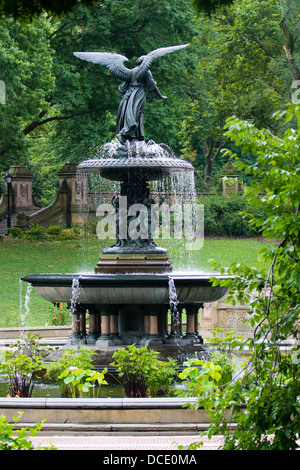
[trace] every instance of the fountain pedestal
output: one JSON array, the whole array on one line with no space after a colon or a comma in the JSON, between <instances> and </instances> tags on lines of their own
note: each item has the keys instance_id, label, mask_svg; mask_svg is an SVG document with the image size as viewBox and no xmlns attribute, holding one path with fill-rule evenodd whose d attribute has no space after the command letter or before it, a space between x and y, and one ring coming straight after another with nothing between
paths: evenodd
<instances>
[{"instance_id":1,"label":"fountain pedestal","mask_svg":"<svg viewBox=\"0 0 300 470\"><path fill-rule=\"evenodd\" d=\"M108 273L112 274L133 273L164 273L173 271L167 254L149 254L145 253L125 254L124 253L116 254L102 254L95 270L95 273Z\"/></svg>"}]
</instances>

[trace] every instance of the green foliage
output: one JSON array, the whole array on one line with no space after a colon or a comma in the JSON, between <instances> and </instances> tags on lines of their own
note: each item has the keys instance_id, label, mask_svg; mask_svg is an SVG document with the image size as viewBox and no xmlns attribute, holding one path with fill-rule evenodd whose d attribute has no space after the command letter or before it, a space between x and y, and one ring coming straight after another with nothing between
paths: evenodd
<instances>
[{"instance_id":1,"label":"green foliage","mask_svg":"<svg viewBox=\"0 0 300 470\"><path fill-rule=\"evenodd\" d=\"M0 137L1 141L1 155L0 171L8 170L10 164L26 163L27 151L26 134L32 121L37 120L39 114L44 110L50 110L49 97L53 91L54 79L52 72L52 64L53 54L48 39L50 31L50 21L43 14L31 24L23 24L10 18L2 18L1 22L0 43L0 52L1 79L5 84L5 104L1 105Z\"/></svg>"},{"instance_id":2,"label":"green foliage","mask_svg":"<svg viewBox=\"0 0 300 470\"><path fill-rule=\"evenodd\" d=\"M57 450L51 443L49 447L38 445L35 448L30 440L30 436L31 437L35 436L42 428L42 423L46 422L44 420L40 423L36 423L34 427L32 428L23 427L22 429L14 431L14 426L22 414L23 413L19 413L19 417L13 417L13 423L9 423L4 415L0 415L0 450Z\"/></svg>"},{"instance_id":3,"label":"green foliage","mask_svg":"<svg viewBox=\"0 0 300 470\"><path fill-rule=\"evenodd\" d=\"M68 385L58 379L61 374L67 369L71 367L75 367L79 369L86 370L92 369L92 359L93 351L87 348L80 346L74 350L67 350L63 351L62 356L51 363L47 364L47 368L45 376L48 379L52 381L59 382L61 393L64 396L72 396Z\"/></svg>"},{"instance_id":4,"label":"green foliage","mask_svg":"<svg viewBox=\"0 0 300 470\"><path fill-rule=\"evenodd\" d=\"M209 15L210 15L223 6L228 6L232 4L234 0L192 0L193 5L194 5L197 12L200 13L204 12L205 13Z\"/></svg>"},{"instance_id":5,"label":"green foliage","mask_svg":"<svg viewBox=\"0 0 300 470\"><path fill-rule=\"evenodd\" d=\"M34 18L42 13L48 12L48 14L55 15L60 15L67 12L71 11L78 4L77 0L65 0L62 2L59 0L35 0L34 2L21 0L1 0L0 5L0 14L6 16L21 20L23 22L30 22ZM92 4L96 0L81 0L80 4L87 5Z\"/></svg>"},{"instance_id":6,"label":"green foliage","mask_svg":"<svg viewBox=\"0 0 300 470\"><path fill-rule=\"evenodd\" d=\"M182 397L194 396L198 397L198 401L192 407L196 409L200 407L204 407L209 410L214 404L215 396L221 394L225 388L231 383L234 371L236 367L233 360L231 359L232 351L237 348L242 349L245 342L244 338L236 335L234 331L228 331L221 337L224 332L224 328L217 328L211 331L213 336L207 340L207 346L212 351L208 360L202 360L196 357L190 359L184 363L186 367L179 376L182 381L183 388L175 392Z\"/></svg>"},{"instance_id":7,"label":"green foliage","mask_svg":"<svg viewBox=\"0 0 300 470\"><path fill-rule=\"evenodd\" d=\"M124 389L126 397L145 397L150 394L167 393L176 376L176 362L170 358L167 362L159 359L159 354L157 351L143 347L138 347L133 344L114 352L113 357L115 361L111 365L115 367Z\"/></svg>"},{"instance_id":8,"label":"green foliage","mask_svg":"<svg viewBox=\"0 0 300 470\"><path fill-rule=\"evenodd\" d=\"M243 336L237 336L235 331L227 331L223 328L218 327L214 329L216 330L211 330L212 337L207 339L207 345L212 347L216 349L221 352L225 352L225 353L229 354L236 348L242 349L244 343Z\"/></svg>"},{"instance_id":9,"label":"green foliage","mask_svg":"<svg viewBox=\"0 0 300 470\"><path fill-rule=\"evenodd\" d=\"M260 235L260 228L253 225L249 222L251 214L262 217L264 216L264 212L262 208L257 209L250 206L244 198L240 196L232 196L228 197L220 196L207 196L199 198L199 203L204 204L204 232L205 236L225 236L250 237Z\"/></svg>"},{"instance_id":10,"label":"green foliage","mask_svg":"<svg viewBox=\"0 0 300 470\"><path fill-rule=\"evenodd\" d=\"M261 252L261 258L271 264L267 273L245 266L235 264L227 268L221 268L221 272L229 274L227 281L214 280L214 285L226 285L230 289L227 301L244 301L250 305L249 321L254 330L253 336L246 341L253 356L245 367L244 376L225 388L222 394L217 392L211 398L211 424L207 435L220 434L224 436L224 449L253 449L291 450L299 448L298 442L300 425L299 393L300 363L294 349L291 355L283 355L280 350L280 342L288 338L296 341L299 337L300 292L300 251L299 142L300 109L295 104L286 111L277 114L278 119L285 117L287 122L297 119L298 127L287 129L282 138L275 136L268 130L260 130L250 123L233 118L229 119L227 125L227 136L240 146L244 153L255 152L258 157L254 165L246 165L239 158L235 159L239 169L252 176L253 182L246 192L248 202L266 212L265 218L253 217L250 222L261 229L263 235L277 242ZM237 424L234 429L228 429L228 411L231 419Z\"/></svg>"},{"instance_id":11,"label":"green foliage","mask_svg":"<svg viewBox=\"0 0 300 470\"><path fill-rule=\"evenodd\" d=\"M90 396L92 390L92 397L95 398L99 396L100 386L109 384L103 379L108 369L105 368L102 372L98 372L90 369L86 370L72 366L63 371L58 377L58 382L61 388L67 387L70 395L74 398L79 395L81 397Z\"/></svg>"},{"instance_id":12,"label":"green foliage","mask_svg":"<svg viewBox=\"0 0 300 470\"><path fill-rule=\"evenodd\" d=\"M17 227L12 227L9 231L9 235L13 238L23 238L24 231L21 228Z\"/></svg>"},{"instance_id":13,"label":"green foliage","mask_svg":"<svg viewBox=\"0 0 300 470\"><path fill-rule=\"evenodd\" d=\"M34 386L39 373L46 367L42 357L45 349L39 345L37 335L30 335L22 341L18 341L13 345L11 345L11 349L6 352L6 360L0 364L0 373L3 374L8 382L8 392L11 397L31 397Z\"/></svg>"},{"instance_id":14,"label":"green foliage","mask_svg":"<svg viewBox=\"0 0 300 470\"><path fill-rule=\"evenodd\" d=\"M196 357L190 359L184 363L185 369L179 374L179 378L183 381L184 388L175 392L182 397L196 396L200 399L194 404L189 406L193 409L197 409L201 406L209 410L214 404L214 393L218 393L220 390L218 384L222 377L222 367L218 364L216 364L212 361L207 361L201 360Z\"/></svg>"},{"instance_id":15,"label":"green foliage","mask_svg":"<svg viewBox=\"0 0 300 470\"><path fill-rule=\"evenodd\" d=\"M285 103L291 102L291 83L299 78L299 61L300 51L297 39L299 12L299 1L287 0L283 2L279 0L235 0L231 6L217 9L216 14L209 17L200 14L197 21L198 32L193 41L193 46L199 51L196 78L198 82L196 90L187 97L183 104L187 109L180 132L182 152L185 158L191 156L195 167L202 177L204 172L209 174L209 165L212 165L213 175L220 169L221 159L217 152L219 145L223 144L235 151L234 145L225 134L223 126L229 116L234 115L269 129L278 136L285 131L286 123L275 121L273 113ZM212 146L212 152L206 162L204 146L208 141ZM205 2L194 0L195 5L207 3L209 9L219 2ZM255 153L249 153L242 158L251 162L255 160Z\"/></svg>"},{"instance_id":16,"label":"green foliage","mask_svg":"<svg viewBox=\"0 0 300 470\"><path fill-rule=\"evenodd\" d=\"M60 303L59 304L51 305L49 309L50 311L49 321L51 325L56 326L62 326L67 325L71 323L71 315L67 305Z\"/></svg>"},{"instance_id":17,"label":"green foliage","mask_svg":"<svg viewBox=\"0 0 300 470\"><path fill-rule=\"evenodd\" d=\"M51 226L46 229L46 228L37 224L33 224L28 230L23 230L18 227L12 227L9 231L9 233L12 238L26 240L30 241L55 240L68 240L77 239L81 236L81 232L79 228L75 225L71 228L66 228L63 226ZM84 233L87 234L89 230L89 227L85 230L83 226Z\"/></svg>"}]
</instances>

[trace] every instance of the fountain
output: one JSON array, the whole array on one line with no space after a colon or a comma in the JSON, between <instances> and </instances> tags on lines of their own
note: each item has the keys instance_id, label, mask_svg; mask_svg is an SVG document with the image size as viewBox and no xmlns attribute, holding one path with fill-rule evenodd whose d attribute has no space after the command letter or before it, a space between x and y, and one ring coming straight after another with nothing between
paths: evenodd
<instances>
[{"instance_id":1,"label":"fountain","mask_svg":"<svg viewBox=\"0 0 300 470\"><path fill-rule=\"evenodd\" d=\"M78 172L84 174L93 172L100 173L102 178L121 182L120 195L113 198L110 206L115 218L116 243L104 249L93 274L31 274L21 279L31 284L40 296L51 302L64 302L70 304L73 321L72 332L68 346L85 344L101 352L112 352L117 348L133 343L157 349L166 354L178 350L178 337L182 348L204 353L203 341L198 332L198 312L203 303L214 302L225 295L227 288L212 285L210 275L181 273L174 272L166 249L158 247L153 239L153 228L155 224L154 207L159 208L162 202L157 203L150 195L149 183L162 180L174 173L194 172L193 166L188 162L176 157L168 146L150 141L145 143L143 123L143 110L147 91L155 93L159 99L167 99L160 92L149 69L153 60L164 55L185 48L186 45L160 48L138 59L136 68L129 69L124 66L125 56L103 52L74 52L75 56L94 63L104 65L123 82L119 88L123 95L118 111L116 139L103 146L97 158L86 160L78 165ZM184 308L187 316L186 334L181 333L180 315ZM171 307L172 317L171 330L168 329L168 313ZM89 315L89 326L87 334L86 321L87 311Z\"/></svg>"}]
</instances>

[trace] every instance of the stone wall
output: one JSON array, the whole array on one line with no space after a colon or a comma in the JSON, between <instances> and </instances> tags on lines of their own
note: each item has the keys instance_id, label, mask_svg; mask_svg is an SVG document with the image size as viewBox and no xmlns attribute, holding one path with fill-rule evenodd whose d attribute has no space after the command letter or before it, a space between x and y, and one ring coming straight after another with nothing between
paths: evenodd
<instances>
[{"instance_id":1,"label":"stone wall","mask_svg":"<svg viewBox=\"0 0 300 470\"><path fill-rule=\"evenodd\" d=\"M244 322L248 315L249 309L249 305L243 304L238 304L233 306L231 302L225 304L226 296L219 301L208 304L204 304L203 308L199 310L199 331L203 338L208 338L212 336L211 331L217 328L223 328L225 332L228 331L235 331L237 335L247 337L251 336L253 331L249 324Z\"/></svg>"}]
</instances>

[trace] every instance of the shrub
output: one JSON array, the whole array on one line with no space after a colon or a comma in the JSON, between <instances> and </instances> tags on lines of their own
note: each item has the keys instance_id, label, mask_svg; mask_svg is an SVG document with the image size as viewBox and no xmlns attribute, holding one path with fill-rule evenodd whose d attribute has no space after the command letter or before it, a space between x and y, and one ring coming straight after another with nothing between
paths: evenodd
<instances>
[{"instance_id":1,"label":"shrub","mask_svg":"<svg viewBox=\"0 0 300 470\"><path fill-rule=\"evenodd\" d=\"M37 378L39 374L45 367L42 356L45 352L45 348L40 346L37 340L38 336L30 334L25 339L25 341L19 341L10 347L14 348L6 352L5 356L5 360L0 366L0 372L6 376L8 383L8 392L11 397L23 397L30 398Z\"/></svg>"},{"instance_id":2,"label":"shrub","mask_svg":"<svg viewBox=\"0 0 300 470\"><path fill-rule=\"evenodd\" d=\"M204 204L204 232L206 236L231 236L248 237L260 235L260 230L256 227L249 224L249 213L262 216L262 211L263 210L251 207L251 211L249 205L245 199L239 196L233 195L229 197L219 196L210 196L200 197L198 202Z\"/></svg>"},{"instance_id":3,"label":"shrub","mask_svg":"<svg viewBox=\"0 0 300 470\"><path fill-rule=\"evenodd\" d=\"M26 233L21 228L17 227L11 227L13 228L9 229L9 234L14 238L23 238L23 234Z\"/></svg>"},{"instance_id":4,"label":"shrub","mask_svg":"<svg viewBox=\"0 0 300 470\"><path fill-rule=\"evenodd\" d=\"M49 320L51 325L56 326L62 326L67 325L71 323L71 318L70 311L66 305L61 303L57 304L54 304L50 306L50 318Z\"/></svg>"},{"instance_id":5,"label":"shrub","mask_svg":"<svg viewBox=\"0 0 300 470\"><path fill-rule=\"evenodd\" d=\"M47 235L51 237L59 237L61 234L63 230L63 227L61 226L49 226L46 231Z\"/></svg>"},{"instance_id":6,"label":"shrub","mask_svg":"<svg viewBox=\"0 0 300 470\"><path fill-rule=\"evenodd\" d=\"M46 238L46 232L45 228L36 224L35 224L28 230L23 233L23 238L27 240L41 240Z\"/></svg>"},{"instance_id":7,"label":"shrub","mask_svg":"<svg viewBox=\"0 0 300 470\"><path fill-rule=\"evenodd\" d=\"M53 363L47 365L47 369L46 371L45 378L52 381L58 382L62 396L72 396L69 385L59 380L59 376L67 369L71 367L75 367L79 369L87 370L92 369L92 359L93 351L87 348L80 346L75 350L67 350L63 351L62 356Z\"/></svg>"},{"instance_id":8,"label":"shrub","mask_svg":"<svg viewBox=\"0 0 300 470\"><path fill-rule=\"evenodd\" d=\"M176 364L174 360L170 359L167 361L158 360L159 352L143 347L138 347L133 344L125 348L121 348L112 355L115 362L110 365L117 367L117 372L123 386L126 397L145 397L151 393L157 393L161 389L164 393L169 389L170 385L174 382L176 374Z\"/></svg>"}]
</instances>

